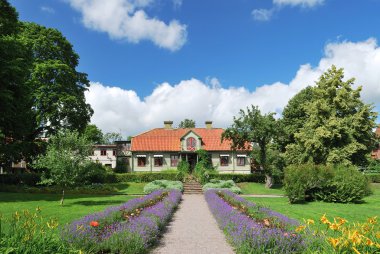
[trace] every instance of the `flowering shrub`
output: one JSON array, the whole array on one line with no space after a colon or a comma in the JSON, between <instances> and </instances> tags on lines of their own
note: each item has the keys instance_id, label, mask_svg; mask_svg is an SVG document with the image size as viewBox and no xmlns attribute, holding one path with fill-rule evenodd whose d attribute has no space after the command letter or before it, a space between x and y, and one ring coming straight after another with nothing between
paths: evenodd
<instances>
[{"instance_id":1,"label":"flowering shrub","mask_svg":"<svg viewBox=\"0 0 380 254\"><path fill-rule=\"evenodd\" d=\"M325 253L328 247L335 253L380 253L380 226L377 221L377 217L368 218L366 222L360 223L348 223L346 219L339 217L334 218L334 222L330 222L326 215L322 215L318 226L313 220L308 219L304 225L300 225L296 230L307 234L313 233L311 234L315 236L321 236L325 241L319 244L324 244L328 246L325 249Z\"/></svg>"},{"instance_id":2,"label":"flowering shrub","mask_svg":"<svg viewBox=\"0 0 380 254\"><path fill-rule=\"evenodd\" d=\"M17 211L14 213L10 219L4 219L0 214L0 253L13 253L17 254L30 253L69 253L70 249L66 246L62 242L56 234L56 229L58 226L58 222L54 219L44 219L41 214L41 209L37 208L35 212L27 210L21 212Z\"/></svg>"},{"instance_id":3,"label":"flowering shrub","mask_svg":"<svg viewBox=\"0 0 380 254\"><path fill-rule=\"evenodd\" d=\"M205 191L209 189L228 189L232 192L237 194L241 194L242 193L241 189L237 186L233 180L221 180L213 179L209 181L211 182L205 184L202 189Z\"/></svg>"},{"instance_id":4,"label":"flowering shrub","mask_svg":"<svg viewBox=\"0 0 380 254\"><path fill-rule=\"evenodd\" d=\"M89 252L114 253L141 253L146 252L147 248L156 240L160 232L167 223L178 204L181 198L181 192L177 190L166 191L162 190L158 190L144 197L133 199L122 205L111 207L101 212L88 215L79 220L75 221L63 228L62 233L62 239L76 248Z\"/></svg>"},{"instance_id":5,"label":"flowering shrub","mask_svg":"<svg viewBox=\"0 0 380 254\"><path fill-rule=\"evenodd\" d=\"M265 208L256 205L226 190L211 190L206 191L205 196L210 209L217 221L220 227L225 233L229 241L235 248L238 253L294 253L301 252L306 249L306 243L301 235L292 230L298 225L297 221L292 220L283 215Z\"/></svg>"}]
</instances>

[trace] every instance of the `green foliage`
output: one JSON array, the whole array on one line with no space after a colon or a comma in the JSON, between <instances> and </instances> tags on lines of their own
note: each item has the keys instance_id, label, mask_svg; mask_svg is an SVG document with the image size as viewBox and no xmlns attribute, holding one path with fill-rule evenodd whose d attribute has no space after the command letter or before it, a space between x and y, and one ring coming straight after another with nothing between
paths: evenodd
<instances>
[{"instance_id":1,"label":"green foliage","mask_svg":"<svg viewBox=\"0 0 380 254\"><path fill-rule=\"evenodd\" d=\"M144 189L144 193L148 194L154 191L162 189L176 189L181 191L182 193L183 191L183 186L182 182L178 181L160 180L155 180L145 185Z\"/></svg>"},{"instance_id":2,"label":"green foliage","mask_svg":"<svg viewBox=\"0 0 380 254\"><path fill-rule=\"evenodd\" d=\"M361 173L357 169L350 167L348 168L341 165L334 168L334 177L328 180L324 188L320 192L316 193L316 199L321 200L327 202L337 202L341 203L358 202L362 200L364 196L368 196L371 192L369 186L368 179Z\"/></svg>"},{"instance_id":3,"label":"green foliage","mask_svg":"<svg viewBox=\"0 0 380 254\"><path fill-rule=\"evenodd\" d=\"M305 106L312 100L313 96L313 87L307 87L303 89L292 98L289 100L282 113L282 117L279 121L280 128L278 129L282 132L277 136L276 140L279 145L282 152L284 152L287 145L295 142L295 135L304 125L308 117Z\"/></svg>"},{"instance_id":4,"label":"green foliage","mask_svg":"<svg viewBox=\"0 0 380 254\"><path fill-rule=\"evenodd\" d=\"M215 172L211 172L213 173L209 173L209 175L210 179L225 180L232 180L237 183L242 182L251 182L264 183L265 181L265 175L260 173L245 174L225 173L219 174L221 173Z\"/></svg>"},{"instance_id":5,"label":"green foliage","mask_svg":"<svg viewBox=\"0 0 380 254\"><path fill-rule=\"evenodd\" d=\"M129 173L119 174L111 173L107 173L106 178L106 182L109 183L130 182L139 182L137 183L146 182L150 182L156 180L169 180L173 181L178 180L182 180L177 178L177 173L175 172L153 172L155 173L149 172L141 172L137 173Z\"/></svg>"},{"instance_id":6,"label":"green foliage","mask_svg":"<svg viewBox=\"0 0 380 254\"><path fill-rule=\"evenodd\" d=\"M96 125L92 124L88 124L85 129L83 133L83 136L88 140L92 142L90 143L97 144L102 144L103 142L103 134L102 132Z\"/></svg>"},{"instance_id":7,"label":"green foliage","mask_svg":"<svg viewBox=\"0 0 380 254\"><path fill-rule=\"evenodd\" d=\"M36 184L41 181L41 174L39 173L21 173L19 174L0 174L0 182L3 186L3 184L12 185L19 185L34 186L38 185Z\"/></svg>"},{"instance_id":8,"label":"green foliage","mask_svg":"<svg viewBox=\"0 0 380 254\"><path fill-rule=\"evenodd\" d=\"M91 161L87 163L82 167L79 167L78 170L80 170L79 182L82 184L89 185L96 183L104 183L106 179L106 171L107 171L106 167L99 163L96 163Z\"/></svg>"},{"instance_id":9,"label":"green foliage","mask_svg":"<svg viewBox=\"0 0 380 254\"><path fill-rule=\"evenodd\" d=\"M375 121L377 114L373 111L373 106L363 103L360 97L361 86L355 90L352 87L354 79L343 81L344 76L343 69L337 69L334 65L333 67L323 74L312 91L312 99L304 102L302 109L306 112L306 119L303 124L294 135L295 142L286 146L286 157L288 162L294 164L310 163L323 164L366 165L367 161L366 157L376 143L375 135L372 130L376 126Z\"/></svg>"},{"instance_id":10,"label":"green foliage","mask_svg":"<svg viewBox=\"0 0 380 254\"><path fill-rule=\"evenodd\" d=\"M182 160L178 163L177 167L177 171L178 171L177 175L177 179L183 182L190 173L190 165L187 161L183 160Z\"/></svg>"},{"instance_id":11,"label":"green foliage","mask_svg":"<svg viewBox=\"0 0 380 254\"><path fill-rule=\"evenodd\" d=\"M249 144L253 142L257 143L259 148L258 153L256 158L262 168L263 168L266 175L266 183L268 187L272 187L272 169L268 160L268 146L278 134L278 124L274 116L275 113L262 114L257 106L251 106L251 108L247 107L247 111L240 110L238 118L234 117L234 122L231 127L227 128L222 135L222 140L232 140L232 149L242 149L246 150L249 149Z\"/></svg>"},{"instance_id":12,"label":"green foliage","mask_svg":"<svg viewBox=\"0 0 380 254\"><path fill-rule=\"evenodd\" d=\"M212 165L211 157L209 153L205 150L201 149L197 151L198 157L198 161L194 169L194 174L197 178L199 182L203 184L209 181L210 179L209 175L216 170Z\"/></svg>"},{"instance_id":13,"label":"green foliage","mask_svg":"<svg viewBox=\"0 0 380 254\"><path fill-rule=\"evenodd\" d=\"M190 119L183 119L185 120L181 121L178 127L179 128L195 128L196 124L194 120Z\"/></svg>"},{"instance_id":14,"label":"green foliage","mask_svg":"<svg viewBox=\"0 0 380 254\"><path fill-rule=\"evenodd\" d=\"M206 183L203 187L203 191L205 191L209 189L227 189L236 194L240 194L242 193L241 189L237 186L233 180L221 180L211 179L209 183Z\"/></svg>"},{"instance_id":15,"label":"green foliage","mask_svg":"<svg viewBox=\"0 0 380 254\"><path fill-rule=\"evenodd\" d=\"M117 157L116 160L116 166L114 170L115 173L124 173L128 172L128 166L127 159L123 157Z\"/></svg>"},{"instance_id":16,"label":"green foliage","mask_svg":"<svg viewBox=\"0 0 380 254\"><path fill-rule=\"evenodd\" d=\"M285 190L290 202L295 203L307 201L320 200L328 202L336 202L340 203L357 202L362 200L362 198L370 193L368 181L366 177L355 169L356 168L341 166L326 166L320 165L307 164L303 165L292 165L286 168L285 172L284 185Z\"/></svg>"},{"instance_id":17,"label":"green foliage","mask_svg":"<svg viewBox=\"0 0 380 254\"><path fill-rule=\"evenodd\" d=\"M13 253L17 254L30 253L69 253L75 250L71 249L60 240L56 233L56 229L58 226L58 222L54 219L49 219L46 223L44 218L41 216L41 212L38 207L35 212L27 210L23 210L23 212L15 212L11 217L6 220L0 216L0 253ZM10 225L4 230L4 222Z\"/></svg>"},{"instance_id":18,"label":"green foliage","mask_svg":"<svg viewBox=\"0 0 380 254\"><path fill-rule=\"evenodd\" d=\"M89 157L92 147L88 140L78 134L79 132L63 131L50 138L46 153L46 154L38 157L34 164L36 168L46 169L42 175L42 183L56 184L63 187L81 185L84 179L83 175L87 173L90 177L94 168L97 173L98 170L90 160Z\"/></svg>"},{"instance_id":19,"label":"green foliage","mask_svg":"<svg viewBox=\"0 0 380 254\"><path fill-rule=\"evenodd\" d=\"M371 175L366 175L370 182L375 183L380 183L380 174L369 174Z\"/></svg>"},{"instance_id":20,"label":"green foliage","mask_svg":"<svg viewBox=\"0 0 380 254\"><path fill-rule=\"evenodd\" d=\"M116 141L119 141L123 139L122 135L120 134L122 133L112 132L108 132L110 133L105 133L103 137L103 143L106 144L112 144Z\"/></svg>"},{"instance_id":21,"label":"green foliage","mask_svg":"<svg viewBox=\"0 0 380 254\"><path fill-rule=\"evenodd\" d=\"M27 83L32 89L31 97L33 101L33 107L36 117L36 127L35 134L40 134L44 132L48 134L54 134L62 128L66 128L73 130L83 131L87 125L93 112L89 104L86 104L84 93L89 85L87 74L76 71L79 61L79 56L74 52L73 47L70 43L58 30L44 27L34 23L22 23L22 27L20 35L26 42L28 47L32 50L33 63L30 69L31 73L30 77Z\"/></svg>"}]
</instances>

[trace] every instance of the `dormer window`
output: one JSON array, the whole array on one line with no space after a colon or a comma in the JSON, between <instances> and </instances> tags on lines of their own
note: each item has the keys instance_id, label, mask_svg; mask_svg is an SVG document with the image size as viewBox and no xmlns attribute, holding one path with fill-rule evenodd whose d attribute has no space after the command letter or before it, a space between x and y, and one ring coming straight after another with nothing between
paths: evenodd
<instances>
[{"instance_id":1,"label":"dormer window","mask_svg":"<svg viewBox=\"0 0 380 254\"><path fill-rule=\"evenodd\" d=\"M192 137L188 137L190 138L187 138L186 142L187 150L194 151L196 148L196 139Z\"/></svg>"}]
</instances>

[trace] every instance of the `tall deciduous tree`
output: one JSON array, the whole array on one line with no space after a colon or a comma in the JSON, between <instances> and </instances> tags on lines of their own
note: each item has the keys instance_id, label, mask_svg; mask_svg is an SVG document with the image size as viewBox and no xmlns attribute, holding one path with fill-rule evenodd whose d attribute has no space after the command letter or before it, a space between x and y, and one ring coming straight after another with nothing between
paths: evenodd
<instances>
[{"instance_id":1,"label":"tall deciduous tree","mask_svg":"<svg viewBox=\"0 0 380 254\"><path fill-rule=\"evenodd\" d=\"M299 92L292 98L289 101L282 113L282 117L279 121L279 125L280 125L279 129L282 133L278 135L277 141L281 151L284 152L287 145L295 142L294 134L298 132L304 125L308 117L306 112L306 108L307 104L312 100L313 91L313 87L307 87Z\"/></svg>"},{"instance_id":2,"label":"tall deciduous tree","mask_svg":"<svg viewBox=\"0 0 380 254\"><path fill-rule=\"evenodd\" d=\"M295 135L295 142L286 146L286 157L288 162L298 164L310 162L318 164L330 164L361 165L366 163L366 157L373 147L375 143L375 138L372 130L376 126L375 121L377 115L373 110L373 106L363 103L360 97L361 87L353 89L354 78L343 82L344 74L343 69L338 69L334 66L329 70L322 75L313 90L312 100L304 103L304 109L306 113L306 120L303 125Z\"/></svg>"},{"instance_id":3,"label":"tall deciduous tree","mask_svg":"<svg viewBox=\"0 0 380 254\"><path fill-rule=\"evenodd\" d=\"M179 128L195 128L196 124L194 120L190 119L183 119L185 120L181 121L178 127Z\"/></svg>"},{"instance_id":4,"label":"tall deciduous tree","mask_svg":"<svg viewBox=\"0 0 380 254\"><path fill-rule=\"evenodd\" d=\"M94 124L90 124L88 125L87 125L83 133L84 137L88 140L92 142L94 144L101 144L104 142L103 135L102 131L95 125Z\"/></svg>"},{"instance_id":5,"label":"tall deciduous tree","mask_svg":"<svg viewBox=\"0 0 380 254\"><path fill-rule=\"evenodd\" d=\"M114 132L110 132L103 135L103 142L106 144L112 144L116 141L119 141L123 139L123 135L122 137L121 133Z\"/></svg>"},{"instance_id":6,"label":"tall deciduous tree","mask_svg":"<svg viewBox=\"0 0 380 254\"><path fill-rule=\"evenodd\" d=\"M87 125L93 112L89 104L86 104L84 93L89 85L86 73L77 72L76 67L78 66L79 56L75 53L71 44L58 30L41 26L33 23L22 23L21 35L32 50L33 62L31 69L31 74L28 83L32 90L33 107L36 117L36 127L35 134L38 135L42 133L53 134L62 128L83 131Z\"/></svg>"},{"instance_id":7,"label":"tall deciduous tree","mask_svg":"<svg viewBox=\"0 0 380 254\"><path fill-rule=\"evenodd\" d=\"M29 69L31 62L31 53L25 44L24 40L18 36L20 29L18 21L18 15L15 9L5 0L0 0L0 133L2 133L0 140L0 167L3 166L9 167L11 162L20 160L27 152L29 145L27 137L33 128L32 124L33 120L33 115L31 109L32 101L29 96L31 90L24 84L29 76Z\"/></svg>"},{"instance_id":8,"label":"tall deciduous tree","mask_svg":"<svg viewBox=\"0 0 380 254\"><path fill-rule=\"evenodd\" d=\"M257 106L251 106L251 108L248 107L246 113L244 110L240 110L239 117L234 117L233 124L222 133L222 140L232 140L232 149L248 149L247 144L254 143L258 144L258 150L257 159L264 171L266 176L266 187L270 188L273 184L272 175L272 171L268 164L267 156L269 145L273 140L277 134L277 122L274 116L275 113L262 114Z\"/></svg>"}]
</instances>

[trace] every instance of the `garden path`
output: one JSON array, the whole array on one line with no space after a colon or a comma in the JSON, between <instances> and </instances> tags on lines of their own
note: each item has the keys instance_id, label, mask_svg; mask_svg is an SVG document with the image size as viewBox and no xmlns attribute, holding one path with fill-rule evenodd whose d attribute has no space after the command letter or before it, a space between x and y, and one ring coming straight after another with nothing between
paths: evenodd
<instances>
[{"instance_id":1,"label":"garden path","mask_svg":"<svg viewBox=\"0 0 380 254\"><path fill-rule=\"evenodd\" d=\"M151 252L154 254L186 254L190 253L205 254L221 253L226 254L234 253L233 249L226 241L224 234L219 228L214 218L209 210L203 195L182 195L183 199L171 222L168 226L166 232L156 248Z\"/></svg>"}]
</instances>

